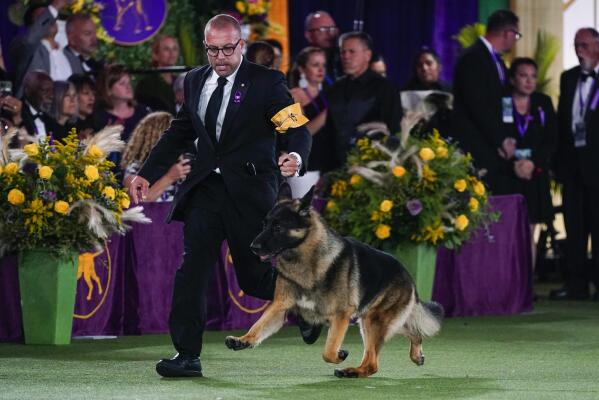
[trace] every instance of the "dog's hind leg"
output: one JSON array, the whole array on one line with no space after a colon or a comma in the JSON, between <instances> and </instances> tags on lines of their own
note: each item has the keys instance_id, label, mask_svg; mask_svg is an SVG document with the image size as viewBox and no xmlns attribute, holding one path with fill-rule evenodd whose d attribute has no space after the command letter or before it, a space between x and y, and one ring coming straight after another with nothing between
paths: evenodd
<instances>
[{"instance_id":1,"label":"dog's hind leg","mask_svg":"<svg viewBox=\"0 0 599 400\"><path fill-rule=\"evenodd\" d=\"M336 364L340 363L346 359L348 355L348 351L340 349L349 325L351 314L342 314L336 315L331 319L326 342L322 356L324 361Z\"/></svg>"},{"instance_id":2,"label":"dog's hind leg","mask_svg":"<svg viewBox=\"0 0 599 400\"><path fill-rule=\"evenodd\" d=\"M422 337L418 335L407 335L411 343L410 348L410 358L416 365L420 366L424 365L425 358L422 349Z\"/></svg>"}]
</instances>

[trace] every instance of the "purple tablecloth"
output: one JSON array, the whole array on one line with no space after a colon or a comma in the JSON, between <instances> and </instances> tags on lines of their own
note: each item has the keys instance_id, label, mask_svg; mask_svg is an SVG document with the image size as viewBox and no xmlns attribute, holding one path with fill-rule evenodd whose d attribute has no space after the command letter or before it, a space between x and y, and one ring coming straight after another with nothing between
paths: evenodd
<instances>
[{"instance_id":1,"label":"purple tablecloth","mask_svg":"<svg viewBox=\"0 0 599 400\"><path fill-rule=\"evenodd\" d=\"M93 259L82 272L78 285L73 327L73 336L163 333L168 331L167 319L170 307L174 275L182 256L182 227L180 223L163 224L169 205L162 203L152 203L145 206L145 212L154 222L150 225L137 225L125 236L114 236L106 245L102 254L87 255L88 260ZM441 303L449 316L511 314L532 310L532 283L528 221L524 199L520 196L499 196L491 199L493 207L502 213L501 219L490 228L492 242L483 234L477 235L458 252L439 249L433 299ZM219 330L242 329L251 326L259 317L267 302L245 295L238 287L227 246L223 243L221 260L215 268L208 307L208 329ZM0 261L0 341L14 341L23 339L16 259L13 255Z\"/></svg>"}]
</instances>

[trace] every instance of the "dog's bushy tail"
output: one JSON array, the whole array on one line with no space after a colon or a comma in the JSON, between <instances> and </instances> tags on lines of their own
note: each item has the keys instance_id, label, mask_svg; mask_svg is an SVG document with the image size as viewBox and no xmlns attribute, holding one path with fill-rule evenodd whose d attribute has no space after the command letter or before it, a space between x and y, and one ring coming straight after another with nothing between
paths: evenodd
<instances>
[{"instance_id":1,"label":"dog's bushy tail","mask_svg":"<svg viewBox=\"0 0 599 400\"><path fill-rule=\"evenodd\" d=\"M417 301L411 313L406 322L406 326L409 332L418 336L427 337L433 336L439 332L441 328L441 324L444 316L444 312L443 308L439 303L433 302L429 302L425 303Z\"/></svg>"}]
</instances>

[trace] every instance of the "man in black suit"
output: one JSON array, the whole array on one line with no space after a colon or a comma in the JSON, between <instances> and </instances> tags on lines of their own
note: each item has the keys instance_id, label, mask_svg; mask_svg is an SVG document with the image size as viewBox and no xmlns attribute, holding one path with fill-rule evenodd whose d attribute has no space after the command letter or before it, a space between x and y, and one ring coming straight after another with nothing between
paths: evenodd
<instances>
[{"instance_id":1,"label":"man in black suit","mask_svg":"<svg viewBox=\"0 0 599 400\"><path fill-rule=\"evenodd\" d=\"M592 28L581 28L576 34L574 43L576 52L580 65L566 71L561 75L558 111L559 127L559 142L556 160L556 172L558 180L563 184L563 209L566 232L566 248L567 264L565 272L566 284L563 288L550 293L550 298L558 300L583 300L589 298L589 279L593 282L597 290L599 286L599 209L599 178L597 174L599 170L599 83L597 75L599 71L599 32ZM586 274L588 235L590 231L592 240L592 268L590 277Z\"/></svg>"},{"instance_id":2,"label":"man in black suit","mask_svg":"<svg viewBox=\"0 0 599 400\"><path fill-rule=\"evenodd\" d=\"M179 354L170 360L161 360L155 368L161 376L202 376L199 358L206 315L206 295L211 274L217 260L222 239L227 239L235 265L239 285L247 294L264 299L272 299L276 274L270 263L263 262L250 251L250 243L261 230L263 218L275 203L279 176L292 176L304 171L311 144L311 136L305 127L294 124L284 134L288 139L288 153L277 158L275 131L271 118L293 103L282 74L242 59L244 42L237 20L227 15L217 15L208 22L205 29L205 45L210 65L192 70L185 76L184 89L185 101L176 118L152 151L138 175L132 181L129 191L135 203L144 198L150 185L163 175L179 156L195 144L197 156L192 163L192 169L176 194L169 218L184 220L184 260L176 275L169 325L172 341ZM298 115L286 114L285 124L299 120Z\"/></svg>"},{"instance_id":3,"label":"man in black suit","mask_svg":"<svg viewBox=\"0 0 599 400\"><path fill-rule=\"evenodd\" d=\"M506 87L507 81L507 71L500 54L509 51L521 36L518 30L518 17L510 11L498 10L488 17L486 34L478 40L461 55L454 72L454 115L452 135L459 141L462 148L472 154L476 166L488 170L485 179L495 195L509 192L509 177L510 166L507 160L511 158L515 149L515 141L511 138L507 138L502 129L502 122L508 122L512 118L511 99Z\"/></svg>"},{"instance_id":4,"label":"man in black suit","mask_svg":"<svg viewBox=\"0 0 599 400\"><path fill-rule=\"evenodd\" d=\"M53 87L53 82L48 74L42 71L29 71L25 76L23 82L23 89L24 93L22 110L21 114L23 127L26 129L31 141L38 141L44 139L49 133L49 127L51 123L51 118L48 114L51 108L54 96Z\"/></svg>"},{"instance_id":5,"label":"man in black suit","mask_svg":"<svg viewBox=\"0 0 599 400\"><path fill-rule=\"evenodd\" d=\"M72 74L83 74L83 73L95 75L103 68L103 63L94 59L93 56L96 51L97 43L96 26L90 15L81 13L72 14L67 20L66 25L66 32L69 45L62 49L72 69Z\"/></svg>"}]
</instances>

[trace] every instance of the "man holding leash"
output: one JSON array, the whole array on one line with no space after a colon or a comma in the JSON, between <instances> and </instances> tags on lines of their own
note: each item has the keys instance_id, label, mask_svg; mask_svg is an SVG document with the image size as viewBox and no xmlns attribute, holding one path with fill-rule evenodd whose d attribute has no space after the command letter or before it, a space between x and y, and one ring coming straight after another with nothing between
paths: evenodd
<instances>
[{"instance_id":1,"label":"man holding leash","mask_svg":"<svg viewBox=\"0 0 599 400\"><path fill-rule=\"evenodd\" d=\"M144 199L150 185L163 175L179 156L195 145L197 156L191 163L192 168L175 197L168 220L175 219L184 221L184 260L176 274L169 325L172 342L178 353L173 359L163 359L156 366L157 372L164 377L202 377L200 358L203 333L206 321L206 296L211 275L218 258L222 240L227 239L234 262L239 285L248 295L272 300L277 271L250 252L250 243L261 230L262 221L275 202L280 174L286 177L304 173L311 145L311 136L303 124L307 119L295 108L282 74L248 62L242 56L244 44L239 24L233 17L221 14L212 18L206 25L204 42L210 65L194 69L187 74L184 84L184 103L176 118L152 151L139 173L132 181L129 191L134 203ZM289 153L277 158L275 128L287 136ZM302 332L305 341L311 340Z\"/></svg>"}]
</instances>

